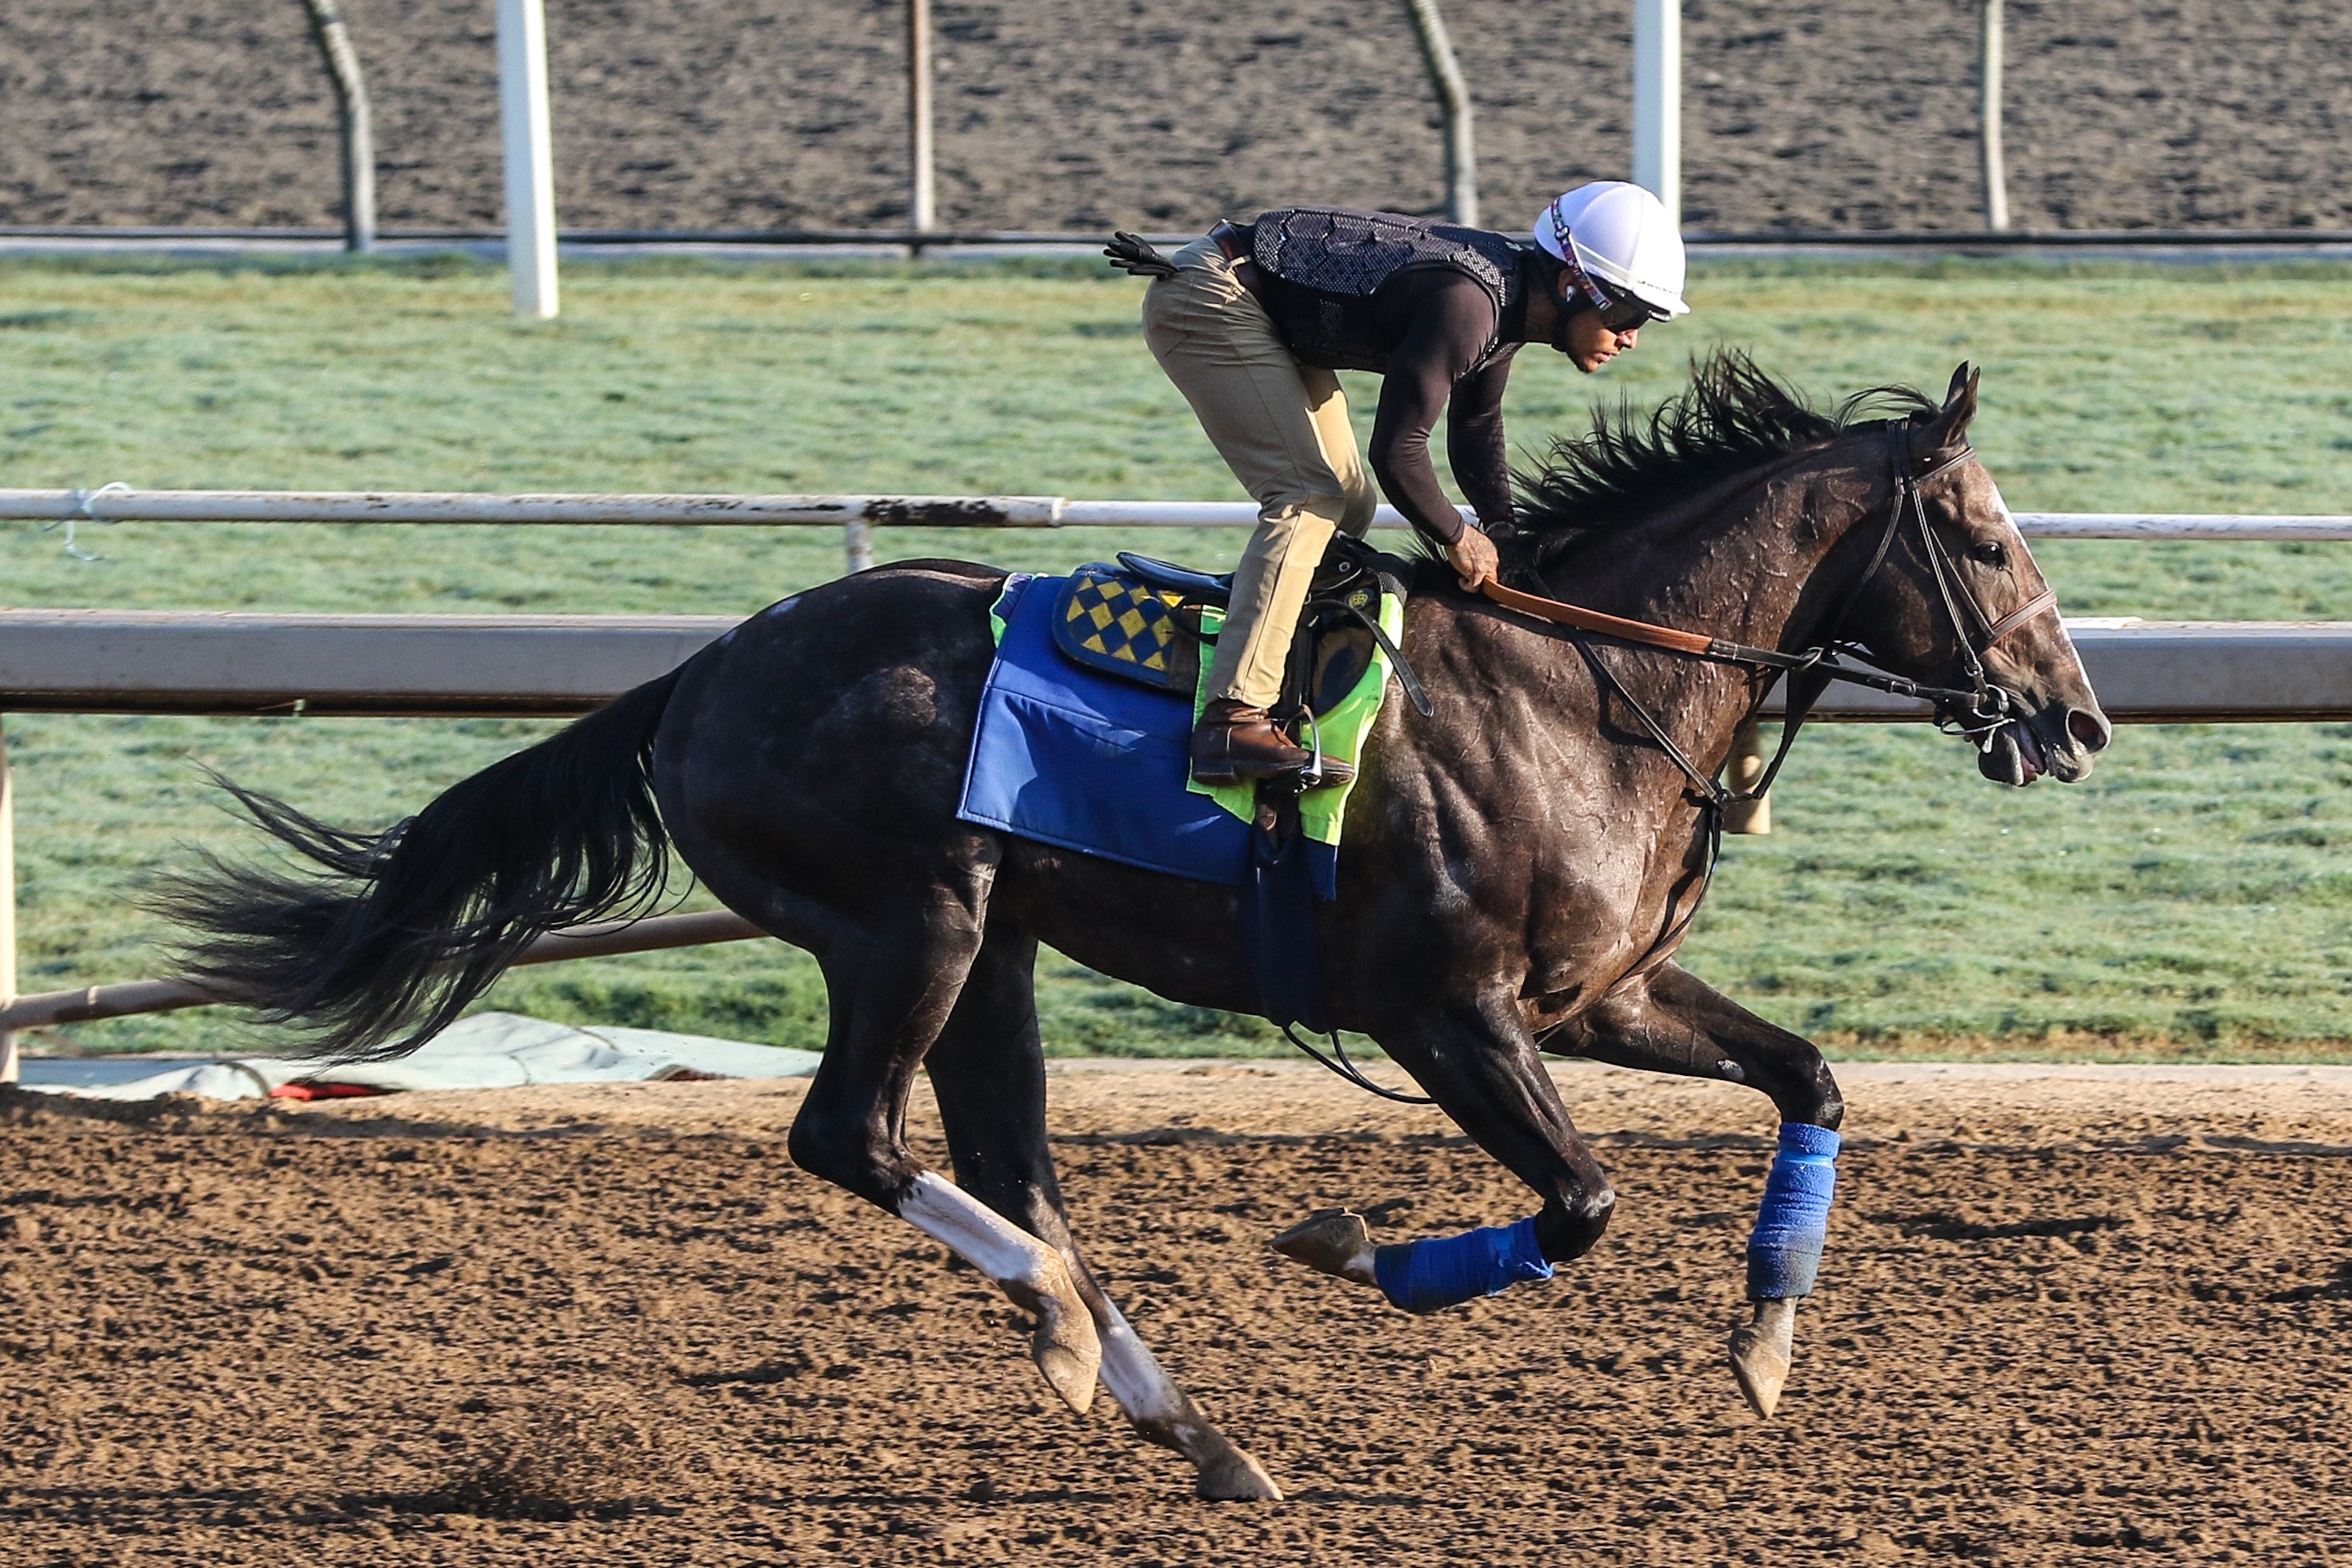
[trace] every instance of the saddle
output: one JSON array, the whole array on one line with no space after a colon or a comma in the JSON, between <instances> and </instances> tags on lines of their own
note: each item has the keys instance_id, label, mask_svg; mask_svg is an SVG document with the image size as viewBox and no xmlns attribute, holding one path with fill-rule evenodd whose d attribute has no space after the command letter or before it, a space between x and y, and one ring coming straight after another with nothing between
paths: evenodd
<instances>
[{"instance_id":1,"label":"saddle","mask_svg":"<svg viewBox=\"0 0 2352 1568\"><path fill-rule=\"evenodd\" d=\"M1232 574L1213 574L1129 552L1120 552L1116 565L1097 562L1080 567L1067 579L1051 616L1056 650L1077 664L1191 699L1200 685L1202 648L1216 639L1202 623L1202 610L1222 612L1231 602ZM1419 683L1379 623L1383 592L1403 599L1408 564L1345 534L1335 534L1316 572L1289 651L1282 695L1272 715L1278 725L1327 713L1345 699L1369 669L1375 646L1385 650L1410 698L1423 714L1429 710Z\"/></svg>"}]
</instances>

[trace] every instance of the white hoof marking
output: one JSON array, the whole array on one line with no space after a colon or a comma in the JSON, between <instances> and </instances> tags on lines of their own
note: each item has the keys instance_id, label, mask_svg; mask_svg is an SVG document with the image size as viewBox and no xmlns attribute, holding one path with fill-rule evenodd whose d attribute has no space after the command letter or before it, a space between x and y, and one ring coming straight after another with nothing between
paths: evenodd
<instances>
[{"instance_id":1,"label":"white hoof marking","mask_svg":"<svg viewBox=\"0 0 2352 1568\"><path fill-rule=\"evenodd\" d=\"M1059 1252L1017 1227L934 1172L919 1174L898 1210L900 1217L946 1245L995 1281L1015 1303L1037 1313L1040 1322L1032 1344L1032 1354L1049 1385L1079 1415L1087 1413L1103 1351L1093 1322Z\"/></svg>"}]
</instances>

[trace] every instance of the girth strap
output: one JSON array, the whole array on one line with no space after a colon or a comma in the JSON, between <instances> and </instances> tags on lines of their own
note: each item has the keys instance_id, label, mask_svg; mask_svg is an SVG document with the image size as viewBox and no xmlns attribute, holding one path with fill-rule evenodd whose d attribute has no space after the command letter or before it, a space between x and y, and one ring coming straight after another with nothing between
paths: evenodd
<instances>
[{"instance_id":1,"label":"girth strap","mask_svg":"<svg viewBox=\"0 0 2352 1568\"><path fill-rule=\"evenodd\" d=\"M1353 619L1364 627L1389 660L1412 706L1424 718L1431 716L1433 711L1426 692L1398 644L1373 616L1344 600L1334 599L1310 601L1309 610L1324 610ZM1405 595L1402 586L1391 574L1382 571L1376 574L1386 591L1402 601Z\"/></svg>"}]
</instances>

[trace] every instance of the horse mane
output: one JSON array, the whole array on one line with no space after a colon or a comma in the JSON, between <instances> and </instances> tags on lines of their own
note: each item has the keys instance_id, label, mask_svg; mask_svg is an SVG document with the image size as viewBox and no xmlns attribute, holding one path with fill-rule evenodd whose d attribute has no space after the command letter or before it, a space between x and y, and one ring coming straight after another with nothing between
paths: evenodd
<instances>
[{"instance_id":1,"label":"horse mane","mask_svg":"<svg viewBox=\"0 0 2352 1568\"><path fill-rule=\"evenodd\" d=\"M1596 410L1589 434L1555 438L1535 467L1513 471L1517 526L1507 560L1540 570L1590 538L1635 526L1730 478L1843 434L1866 420L1933 413L1939 404L1916 389L1895 384L1866 389L1823 413L1737 350L1717 350L1693 358L1689 387L1644 413L1624 401Z\"/></svg>"}]
</instances>

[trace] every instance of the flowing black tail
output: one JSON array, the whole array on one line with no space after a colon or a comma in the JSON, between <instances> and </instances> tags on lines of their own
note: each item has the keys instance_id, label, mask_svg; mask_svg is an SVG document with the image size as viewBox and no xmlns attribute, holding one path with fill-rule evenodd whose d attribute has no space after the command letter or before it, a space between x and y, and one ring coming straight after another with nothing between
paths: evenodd
<instances>
[{"instance_id":1,"label":"flowing black tail","mask_svg":"<svg viewBox=\"0 0 2352 1568\"><path fill-rule=\"evenodd\" d=\"M655 732L678 676L675 672L630 692L552 737L451 787L418 814L375 836L335 829L279 800L221 780L257 825L312 865L294 873L226 863L208 854L206 872L162 883L153 906L199 935L180 953L190 974L215 984L268 1021L308 1030L303 1054L348 1060L383 1060L403 1055L453 1021L541 933L585 921L641 913L660 897L667 876L667 840L652 791L650 768Z\"/></svg>"}]
</instances>

